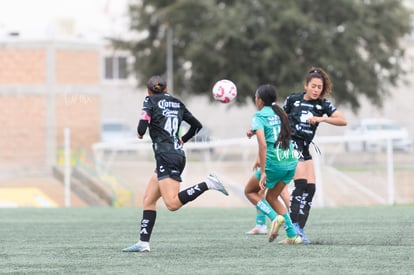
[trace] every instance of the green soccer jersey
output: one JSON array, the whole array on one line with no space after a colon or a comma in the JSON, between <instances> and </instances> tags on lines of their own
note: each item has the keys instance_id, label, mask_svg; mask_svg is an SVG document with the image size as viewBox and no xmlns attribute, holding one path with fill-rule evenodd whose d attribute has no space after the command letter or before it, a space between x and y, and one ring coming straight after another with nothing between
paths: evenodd
<instances>
[{"instance_id":1,"label":"green soccer jersey","mask_svg":"<svg viewBox=\"0 0 414 275\"><path fill-rule=\"evenodd\" d=\"M264 106L263 108L255 113L252 119L252 131L260 130L264 130L265 137L267 146L266 157L266 166L282 166L286 168L292 168L296 166L297 162L297 155L293 148L293 144L290 145L290 148L285 150L280 148L276 141L277 141L280 131L281 125L281 121L278 115L273 111L272 107L268 106Z\"/></svg>"}]
</instances>

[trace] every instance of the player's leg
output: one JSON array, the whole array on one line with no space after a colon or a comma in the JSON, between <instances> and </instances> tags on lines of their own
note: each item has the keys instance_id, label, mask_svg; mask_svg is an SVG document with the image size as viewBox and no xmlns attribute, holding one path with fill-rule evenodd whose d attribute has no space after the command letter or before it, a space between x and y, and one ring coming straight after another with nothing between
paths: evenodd
<instances>
[{"instance_id":1,"label":"player's leg","mask_svg":"<svg viewBox=\"0 0 414 275\"><path fill-rule=\"evenodd\" d=\"M313 198L316 190L315 179L314 165L312 160L305 161L307 176L308 181L302 196L302 200L300 208L300 212L298 216L298 224L300 233L302 237L304 243L310 243L310 240L306 236L304 230L312 205Z\"/></svg>"},{"instance_id":2,"label":"player's leg","mask_svg":"<svg viewBox=\"0 0 414 275\"><path fill-rule=\"evenodd\" d=\"M299 216L301 208L301 206L303 198L303 194L306 188L307 182L306 164L304 160L300 160L297 165L295 174L294 179L294 188L291 194L290 205L290 216L293 223L298 223L299 221Z\"/></svg>"},{"instance_id":3,"label":"player's leg","mask_svg":"<svg viewBox=\"0 0 414 275\"><path fill-rule=\"evenodd\" d=\"M254 176L253 174L248 181L247 185L245 187L245 195L248 200L254 205L255 205L257 210L260 211L267 216L270 220L274 220L277 215L275 211L270 205L262 196L260 193L259 179L257 178L260 178L260 171L257 171Z\"/></svg>"},{"instance_id":4,"label":"player's leg","mask_svg":"<svg viewBox=\"0 0 414 275\"><path fill-rule=\"evenodd\" d=\"M184 155L178 154L165 153L159 155L157 159L158 173L159 185L162 197L167 208L171 211L177 210L189 202L194 200L206 191L210 189L216 190L228 195L226 190L218 178L213 175L209 175L206 180L180 191L181 174L185 167L186 160Z\"/></svg>"},{"instance_id":5,"label":"player's leg","mask_svg":"<svg viewBox=\"0 0 414 275\"><path fill-rule=\"evenodd\" d=\"M286 184L282 191L280 195L280 197L285 205L286 209L290 210L290 194L288 188L288 184Z\"/></svg>"},{"instance_id":6,"label":"player's leg","mask_svg":"<svg viewBox=\"0 0 414 275\"><path fill-rule=\"evenodd\" d=\"M122 250L124 252L150 252L150 247L149 243L153 228L155 224L156 218L156 204L161 195L158 183L157 175L155 172L151 177L148 183L144 194L143 203L143 210L141 222L140 227L140 236L139 241L135 244Z\"/></svg>"},{"instance_id":7,"label":"player's leg","mask_svg":"<svg viewBox=\"0 0 414 275\"><path fill-rule=\"evenodd\" d=\"M266 215L260 211L258 210L256 210L256 212L255 227L245 233L248 235L263 235L267 234L268 230L267 229L266 219ZM259 190L259 193L262 198L264 198L265 194L265 190Z\"/></svg>"}]
</instances>

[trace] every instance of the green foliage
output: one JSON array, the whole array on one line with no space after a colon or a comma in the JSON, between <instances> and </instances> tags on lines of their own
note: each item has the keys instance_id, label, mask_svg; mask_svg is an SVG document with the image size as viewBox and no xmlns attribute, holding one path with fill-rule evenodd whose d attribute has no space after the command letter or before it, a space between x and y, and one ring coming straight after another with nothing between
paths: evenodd
<instances>
[{"instance_id":1,"label":"green foliage","mask_svg":"<svg viewBox=\"0 0 414 275\"><path fill-rule=\"evenodd\" d=\"M238 102L242 103L251 98L257 86L264 83L272 83L278 88L280 97L303 89L303 82L307 69L313 66L324 67L334 82L333 96L338 104L350 105L355 111L360 107L359 103L360 95L365 95L373 104L380 106L390 84L394 85L403 72L401 62L404 53L398 42L403 36L411 31L409 11L397 0L366 1L354 0L331 1L321 0L294 0L284 1L266 0L256 1L208 0L201 1L189 0L138 0L130 4L131 31L141 34L142 38L132 41L113 40L114 44L129 49L136 59L134 71L138 79L144 83L152 74L166 74L166 34L169 27L173 32L174 70L174 94L208 94L215 81L226 78L235 82L238 87Z\"/></svg>"},{"instance_id":2,"label":"green foliage","mask_svg":"<svg viewBox=\"0 0 414 275\"><path fill-rule=\"evenodd\" d=\"M269 243L266 236L247 236L243 233L254 225L255 207L234 209L228 208L184 208L176 212L170 212L163 208L159 209L156 223L151 240L151 253L122 253L121 249L136 242L139 234L139 220L142 209L128 208L85 208L31 209L27 208L15 209L0 209L1 223L0 269L2 274L395 274L411 274L414 269L413 260L414 239L412 215L414 206L397 206L393 207L371 207L315 208L312 212L307 227L307 235L314 243L307 245L282 245L275 242Z\"/></svg>"}]
</instances>

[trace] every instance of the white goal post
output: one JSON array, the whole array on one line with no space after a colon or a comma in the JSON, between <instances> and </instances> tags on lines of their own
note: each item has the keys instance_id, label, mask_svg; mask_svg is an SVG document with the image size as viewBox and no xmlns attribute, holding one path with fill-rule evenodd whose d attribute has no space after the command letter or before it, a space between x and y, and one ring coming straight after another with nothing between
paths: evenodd
<instances>
[{"instance_id":1,"label":"white goal post","mask_svg":"<svg viewBox=\"0 0 414 275\"><path fill-rule=\"evenodd\" d=\"M314 142L319 147L323 148L321 156L316 152L311 153L314 160L316 180L318 186L318 190L314 204L322 207L335 205L335 203L327 203L325 193L324 195L325 188L322 175L322 169L327 170L333 175L335 180L341 180L347 183L348 187L362 194L379 204L387 204L391 205L395 204L394 171L394 159L393 140L400 138L394 135L380 136L360 135L362 136L319 136L315 137ZM371 142L376 141L382 145L381 152L385 157L386 175L386 196L379 194L375 190L366 187L362 184L330 165L330 161L326 159L326 156L334 158L337 150L342 155L346 155L345 147L346 143L365 142L367 141ZM190 154L186 155L194 156L192 152L198 152L198 161L204 162L206 166L210 169L218 168L231 157L232 161L240 162L239 169L249 169L254 160L257 149L257 143L254 137L250 139L246 138L226 139L219 140L215 139L208 141L186 143L184 147ZM93 151L96 162L110 168L112 163L120 161L118 156L123 155L123 159L132 156L135 158L145 158L149 159L152 154L152 147L149 138L142 140L132 139L108 143L97 143L93 145ZM226 179L231 179L232 173L237 173L238 171L225 170ZM233 186L238 188L238 195L243 196L243 186ZM354 165L361 166L358 162L358 156ZM366 152L361 152L362 156Z\"/></svg>"}]
</instances>

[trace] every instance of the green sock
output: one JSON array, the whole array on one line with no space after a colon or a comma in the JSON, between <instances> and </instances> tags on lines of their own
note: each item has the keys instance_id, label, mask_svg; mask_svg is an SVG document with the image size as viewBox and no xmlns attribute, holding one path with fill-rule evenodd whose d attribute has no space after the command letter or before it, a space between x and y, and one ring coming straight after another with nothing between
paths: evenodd
<instances>
[{"instance_id":1,"label":"green sock","mask_svg":"<svg viewBox=\"0 0 414 275\"><path fill-rule=\"evenodd\" d=\"M262 199L257 203L256 208L257 209L263 213L268 217L269 217L272 222L275 218L276 218L277 214L274 210L266 200Z\"/></svg>"},{"instance_id":2,"label":"green sock","mask_svg":"<svg viewBox=\"0 0 414 275\"><path fill-rule=\"evenodd\" d=\"M297 234L295 230L289 215L288 213L287 213L282 216L285 218L286 231L288 238L291 238L296 237Z\"/></svg>"},{"instance_id":3,"label":"green sock","mask_svg":"<svg viewBox=\"0 0 414 275\"><path fill-rule=\"evenodd\" d=\"M257 211L256 216L256 225L262 225L260 226L266 225L266 215L260 211Z\"/></svg>"}]
</instances>

